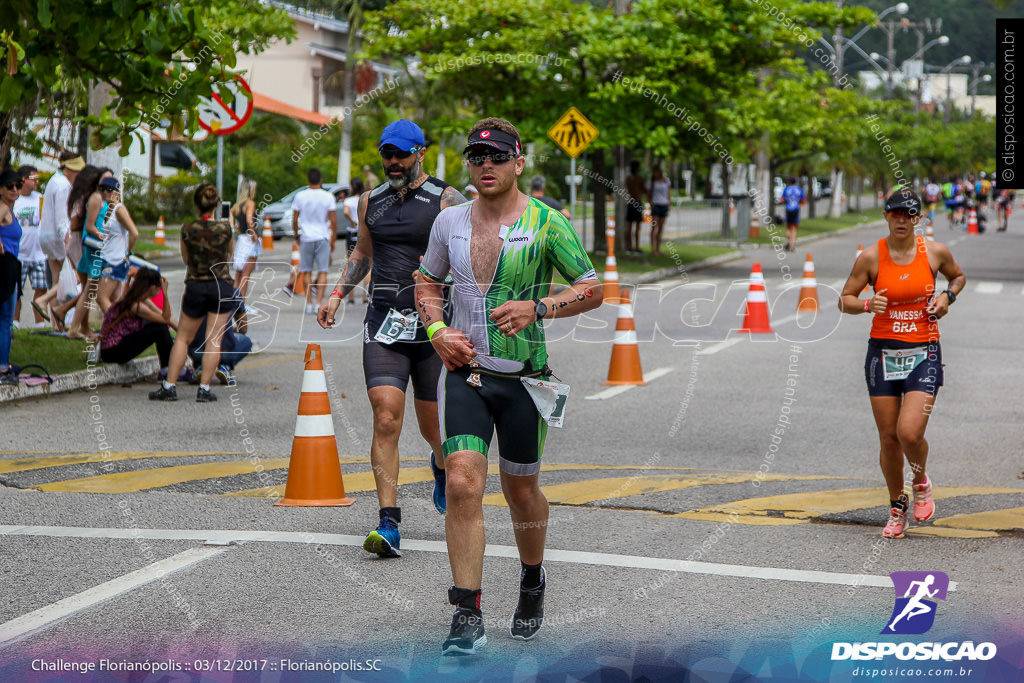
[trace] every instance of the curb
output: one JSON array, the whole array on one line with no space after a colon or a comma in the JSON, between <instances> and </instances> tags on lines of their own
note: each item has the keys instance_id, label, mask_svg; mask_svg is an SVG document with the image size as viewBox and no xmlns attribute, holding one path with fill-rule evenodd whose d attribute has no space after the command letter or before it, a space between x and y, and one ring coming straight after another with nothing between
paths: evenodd
<instances>
[{"instance_id":1,"label":"curb","mask_svg":"<svg viewBox=\"0 0 1024 683\"><path fill-rule=\"evenodd\" d=\"M134 382L144 377L156 374L159 370L159 359L154 356L137 358L124 364L99 365L95 367L56 376L52 384L44 384L31 387L21 383L17 387L9 386L0 386L0 403L69 392L96 386Z\"/></svg>"},{"instance_id":2,"label":"curb","mask_svg":"<svg viewBox=\"0 0 1024 683\"><path fill-rule=\"evenodd\" d=\"M750 245L744 244L737 250L718 256L691 263L641 274L620 274L620 282L631 284L648 284L678 276L682 273L703 269L731 261L743 258L747 252L758 250L763 246L771 251L772 245ZM884 220L866 222L831 232L819 234L797 239L797 246L808 243L845 235L862 229L885 226Z\"/></svg>"}]
</instances>

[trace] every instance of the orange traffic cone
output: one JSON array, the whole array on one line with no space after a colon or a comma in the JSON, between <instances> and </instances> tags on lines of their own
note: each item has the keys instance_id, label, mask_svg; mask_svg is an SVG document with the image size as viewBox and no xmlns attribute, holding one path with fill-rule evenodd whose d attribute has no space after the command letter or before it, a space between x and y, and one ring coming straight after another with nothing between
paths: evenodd
<instances>
[{"instance_id":1,"label":"orange traffic cone","mask_svg":"<svg viewBox=\"0 0 1024 683\"><path fill-rule=\"evenodd\" d=\"M154 237L154 245L163 246L166 244L165 227L164 221L162 216L159 216Z\"/></svg>"},{"instance_id":2,"label":"orange traffic cone","mask_svg":"<svg viewBox=\"0 0 1024 683\"><path fill-rule=\"evenodd\" d=\"M978 224L976 212L975 208L971 208L970 216L968 222L967 234L979 234Z\"/></svg>"},{"instance_id":3,"label":"orange traffic cone","mask_svg":"<svg viewBox=\"0 0 1024 683\"><path fill-rule=\"evenodd\" d=\"M762 270L759 263L754 263L752 269L745 313L744 327L737 331L748 333L774 333L770 326L765 287Z\"/></svg>"},{"instance_id":4,"label":"orange traffic cone","mask_svg":"<svg viewBox=\"0 0 1024 683\"><path fill-rule=\"evenodd\" d=\"M926 226L925 233L926 240L930 241L934 241L934 233L932 224L930 223Z\"/></svg>"},{"instance_id":5,"label":"orange traffic cone","mask_svg":"<svg viewBox=\"0 0 1024 683\"><path fill-rule=\"evenodd\" d=\"M811 253L807 253L803 273L803 279L797 311L812 311L817 312L819 309L819 302L816 287L815 269Z\"/></svg>"},{"instance_id":6,"label":"orange traffic cone","mask_svg":"<svg viewBox=\"0 0 1024 683\"><path fill-rule=\"evenodd\" d=\"M758 216L756 212L752 213L750 229L749 238L751 239L755 239L759 238L760 234L759 227L759 220Z\"/></svg>"},{"instance_id":7,"label":"orange traffic cone","mask_svg":"<svg viewBox=\"0 0 1024 683\"><path fill-rule=\"evenodd\" d=\"M298 295L306 295L305 277L298 270L300 262L299 243L293 243L291 264L292 268L292 273L294 277L293 286L294 293Z\"/></svg>"},{"instance_id":8,"label":"orange traffic cone","mask_svg":"<svg viewBox=\"0 0 1024 683\"><path fill-rule=\"evenodd\" d=\"M606 231L607 253L603 288L604 302L609 303L616 303L619 299L620 295L619 280L617 270L617 264L614 251L615 233L615 223L613 218L608 220Z\"/></svg>"},{"instance_id":9,"label":"orange traffic cone","mask_svg":"<svg viewBox=\"0 0 1024 683\"><path fill-rule=\"evenodd\" d=\"M731 197L729 200L729 211L730 215L734 215L735 213L735 203L734 201Z\"/></svg>"},{"instance_id":10,"label":"orange traffic cone","mask_svg":"<svg viewBox=\"0 0 1024 683\"><path fill-rule=\"evenodd\" d=\"M645 207L642 213L642 222L645 224L650 224L652 221L652 216L651 209L649 204L645 204Z\"/></svg>"},{"instance_id":11,"label":"orange traffic cone","mask_svg":"<svg viewBox=\"0 0 1024 683\"><path fill-rule=\"evenodd\" d=\"M318 344L308 344L305 356L305 367L284 498L277 501L274 505L285 506L350 506L356 500L346 497L341 471L320 347Z\"/></svg>"},{"instance_id":12,"label":"orange traffic cone","mask_svg":"<svg viewBox=\"0 0 1024 683\"><path fill-rule=\"evenodd\" d=\"M884 198L884 195L882 191L879 191L877 195L877 201L881 202Z\"/></svg>"},{"instance_id":13,"label":"orange traffic cone","mask_svg":"<svg viewBox=\"0 0 1024 683\"><path fill-rule=\"evenodd\" d=\"M273 250L273 234L269 217L264 217L262 237L262 248L265 250Z\"/></svg>"},{"instance_id":14,"label":"orange traffic cone","mask_svg":"<svg viewBox=\"0 0 1024 683\"><path fill-rule=\"evenodd\" d=\"M604 385L645 385L640 359L636 331L628 289L622 288L621 297L609 304L618 308L615 338L609 368L608 377Z\"/></svg>"}]
</instances>

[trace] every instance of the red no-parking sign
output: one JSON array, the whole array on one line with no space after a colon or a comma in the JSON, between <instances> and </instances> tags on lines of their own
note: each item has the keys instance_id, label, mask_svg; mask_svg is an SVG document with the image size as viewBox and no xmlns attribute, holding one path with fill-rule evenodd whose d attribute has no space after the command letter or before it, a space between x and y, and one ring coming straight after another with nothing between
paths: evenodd
<instances>
[{"instance_id":1,"label":"red no-parking sign","mask_svg":"<svg viewBox=\"0 0 1024 683\"><path fill-rule=\"evenodd\" d=\"M198 122L201 127L215 135L225 135L239 130L248 121L253 109L252 94L248 84L241 76L235 76L233 81L214 84L214 92L210 98L202 98L198 110Z\"/></svg>"}]
</instances>

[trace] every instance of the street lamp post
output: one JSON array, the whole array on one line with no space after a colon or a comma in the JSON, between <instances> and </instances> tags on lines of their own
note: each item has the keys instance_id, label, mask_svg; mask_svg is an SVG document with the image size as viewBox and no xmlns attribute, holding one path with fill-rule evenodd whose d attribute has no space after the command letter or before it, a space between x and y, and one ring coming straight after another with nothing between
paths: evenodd
<instances>
[{"instance_id":1,"label":"street lamp post","mask_svg":"<svg viewBox=\"0 0 1024 683\"><path fill-rule=\"evenodd\" d=\"M954 68L959 65L970 65L972 61L970 55L965 55L954 60L941 69L939 73L945 73L947 76L947 84L946 105L944 113L944 123L949 124L951 117L951 110L952 106L951 97L951 73Z\"/></svg>"},{"instance_id":2,"label":"street lamp post","mask_svg":"<svg viewBox=\"0 0 1024 683\"><path fill-rule=\"evenodd\" d=\"M990 82L992 79L992 75L986 74L978 78L975 78L969 86L969 90L971 91L971 108L970 110L972 117L975 110L976 99L977 95L977 84L980 82ZM980 63L979 67L983 65Z\"/></svg>"}]
</instances>

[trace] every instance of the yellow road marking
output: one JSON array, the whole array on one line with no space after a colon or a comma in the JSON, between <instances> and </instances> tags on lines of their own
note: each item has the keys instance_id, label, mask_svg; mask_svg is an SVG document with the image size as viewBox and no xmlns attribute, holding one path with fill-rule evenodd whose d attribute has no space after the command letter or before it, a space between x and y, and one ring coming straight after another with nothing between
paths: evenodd
<instances>
[{"instance_id":1,"label":"yellow road marking","mask_svg":"<svg viewBox=\"0 0 1024 683\"><path fill-rule=\"evenodd\" d=\"M255 471L253 462L246 460L208 463L125 472L49 483L34 487L44 491L54 491L114 494L125 493L161 487L184 482L250 473ZM287 467L290 458L262 458L260 462L266 470L277 469Z\"/></svg>"},{"instance_id":2,"label":"yellow road marking","mask_svg":"<svg viewBox=\"0 0 1024 683\"><path fill-rule=\"evenodd\" d=\"M371 472L366 473L343 474L343 481L346 492L376 491ZM541 464L542 471L641 469L643 467L627 466L611 466L580 464ZM271 497L284 495L282 485L273 485L223 494L227 496L262 497ZM429 467L423 468L401 469L399 479L400 485L425 481L431 481L433 477ZM500 473L497 464L491 464L488 468L488 474L495 477ZM646 469L691 470L695 468L667 467L650 467ZM356 486L364 486L363 479L355 479L362 475L370 476L363 489ZM401 458L402 461L410 460L422 462L425 458ZM367 457L363 462L370 462ZM496 494L503 499L501 494Z\"/></svg>"},{"instance_id":3,"label":"yellow road marking","mask_svg":"<svg viewBox=\"0 0 1024 683\"><path fill-rule=\"evenodd\" d=\"M744 483L759 479L766 481L813 480L826 479L830 477L806 476L790 476L750 472L739 473L703 472L684 475L661 475L605 478L551 485L541 487L549 502L558 504L579 505L598 501L681 489L712 484ZM503 494L484 495L484 505L506 506Z\"/></svg>"},{"instance_id":4,"label":"yellow road marking","mask_svg":"<svg viewBox=\"0 0 1024 683\"><path fill-rule=\"evenodd\" d=\"M986 538L999 537L998 532L978 529L958 529L929 526L917 527L911 526L906 533L910 535L919 536L935 537L958 538Z\"/></svg>"},{"instance_id":5,"label":"yellow road marking","mask_svg":"<svg viewBox=\"0 0 1024 683\"><path fill-rule=\"evenodd\" d=\"M1024 507L1013 508L968 514L956 515L934 521L934 525L938 526L965 529L1024 530Z\"/></svg>"},{"instance_id":6,"label":"yellow road marking","mask_svg":"<svg viewBox=\"0 0 1024 683\"><path fill-rule=\"evenodd\" d=\"M752 518L773 516L781 524L789 523L793 524L802 523L814 517L865 508L883 506L887 503L886 493L883 487L844 489L753 498L705 507L698 510L675 514L669 516L693 519L703 519L697 516L709 513L725 516L735 514ZM988 487L936 487L933 491L933 498L938 499L975 495L985 495L1005 493L1024 493L1021 489L1012 489ZM745 519L739 523L748 523Z\"/></svg>"},{"instance_id":7,"label":"yellow road marking","mask_svg":"<svg viewBox=\"0 0 1024 683\"><path fill-rule=\"evenodd\" d=\"M88 453L76 453L50 456L46 457L30 457L0 460L0 473L6 473L33 470L67 465L151 458L201 456L240 456L244 453L204 452L182 452L178 451L160 452L126 451L128 452Z\"/></svg>"}]
</instances>

